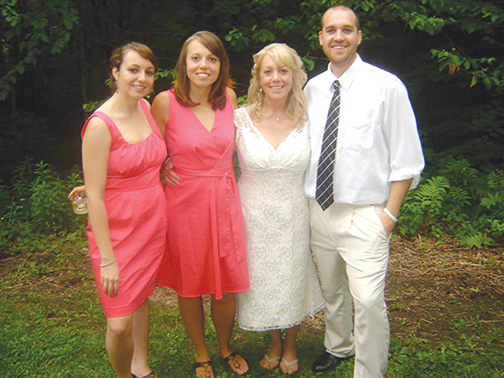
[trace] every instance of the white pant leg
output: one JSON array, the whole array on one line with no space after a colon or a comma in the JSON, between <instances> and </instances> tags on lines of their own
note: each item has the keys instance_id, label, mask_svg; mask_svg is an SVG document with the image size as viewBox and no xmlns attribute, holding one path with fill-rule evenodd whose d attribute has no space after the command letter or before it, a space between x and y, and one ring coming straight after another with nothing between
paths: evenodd
<instances>
[{"instance_id":1,"label":"white pant leg","mask_svg":"<svg viewBox=\"0 0 504 378\"><path fill-rule=\"evenodd\" d=\"M384 206L356 206L335 204L323 212L315 201L312 205L312 247L319 266L324 296L326 300L326 335L325 344L327 351L342 358L349 347L343 343L348 341L348 328L351 323L351 305L349 310L346 300L334 301L334 298L346 297L350 290L355 309L355 327L354 331L356 356L354 374L354 378L368 378L381 377L386 370L389 339L389 328L384 296L385 277L388 263L389 245L387 237L377 214ZM343 288L345 281L350 287Z\"/></svg>"},{"instance_id":2,"label":"white pant leg","mask_svg":"<svg viewBox=\"0 0 504 378\"><path fill-rule=\"evenodd\" d=\"M323 212L315 200L310 200L310 218L311 230L310 243L318 268L325 305L324 315L326 327L324 344L327 352L341 358L349 357L354 355L353 314L352 298L350 293L345 262L340 255L337 249L337 236L334 230L344 229L344 217L335 217L334 206Z\"/></svg>"}]
</instances>

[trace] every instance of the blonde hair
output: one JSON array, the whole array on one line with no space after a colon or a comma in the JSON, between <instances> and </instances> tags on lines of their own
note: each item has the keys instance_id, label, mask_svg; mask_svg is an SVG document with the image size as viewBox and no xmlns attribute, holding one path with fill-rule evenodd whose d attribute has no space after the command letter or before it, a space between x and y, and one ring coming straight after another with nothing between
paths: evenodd
<instances>
[{"instance_id":1,"label":"blonde hair","mask_svg":"<svg viewBox=\"0 0 504 378\"><path fill-rule=\"evenodd\" d=\"M303 64L301 59L294 49L283 43L273 43L266 46L253 56L254 66L252 69L252 76L248 91L248 100L249 112L252 116L259 117L264 100L264 92L260 89L259 78L262 63L266 55L270 57L277 66L286 66L292 71L293 79L293 83L291 91L288 98L287 113L297 127L301 127L304 123L306 119L306 99L302 89L307 80L307 76L303 69Z\"/></svg>"}]
</instances>

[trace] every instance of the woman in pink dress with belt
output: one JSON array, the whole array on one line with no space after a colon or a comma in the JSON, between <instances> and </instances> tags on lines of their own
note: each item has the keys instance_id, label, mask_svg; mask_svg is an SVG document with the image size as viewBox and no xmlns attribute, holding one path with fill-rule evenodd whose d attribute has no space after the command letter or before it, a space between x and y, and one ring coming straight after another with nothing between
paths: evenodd
<instances>
[{"instance_id":1,"label":"woman in pink dress with belt","mask_svg":"<svg viewBox=\"0 0 504 378\"><path fill-rule=\"evenodd\" d=\"M165 185L168 221L167 236L167 253L163 260L158 280L158 284L174 289L178 295L179 309L186 329L195 347L196 376L208 378L214 376L204 334L204 313L202 295L211 294L211 315L216 330L220 353L236 374L243 375L248 371L248 363L231 348L230 342L235 316L235 294L250 289L244 238L244 228L238 191L233 171L232 159L234 143L233 109L237 106L235 92L229 87L233 84L229 77L229 61L221 40L212 32L197 32L184 43L176 68L178 75L174 88L158 95L153 102L152 113L165 137L173 169L180 179L178 185Z\"/></svg>"},{"instance_id":2,"label":"woman in pink dress with belt","mask_svg":"<svg viewBox=\"0 0 504 378\"><path fill-rule=\"evenodd\" d=\"M112 96L90 116L83 128L82 159L89 214L88 236L91 259L100 297L107 319L106 347L109 358L118 377L156 377L149 367L147 359L149 324L149 310L148 297L154 290L157 273L165 250L166 238L166 213L164 209L165 198L159 178L160 168L166 157L166 146L151 114L148 102L143 99L151 90L158 61L148 46L133 42L115 50L110 58L111 78L117 88ZM76 188L70 195L80 190Z\"/></svg>"}]
</instances>

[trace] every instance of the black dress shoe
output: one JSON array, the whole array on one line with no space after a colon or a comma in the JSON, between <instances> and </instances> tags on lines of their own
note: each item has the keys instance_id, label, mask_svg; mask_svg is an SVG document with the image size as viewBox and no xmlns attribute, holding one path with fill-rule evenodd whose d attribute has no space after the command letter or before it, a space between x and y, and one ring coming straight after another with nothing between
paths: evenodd
<instances>
[{"instance_id":1,"label":"black dress shoe","mask_svg":"<svg viewBox=\"0 0 504 378\"><path fill-rule=\"evenodd\" d=\"M341 362L348 358L339 358L329 353L326 352L316 360L311 367L313 372L318 373L324 373L335 369Z\"/></svg>"}]
</instances>

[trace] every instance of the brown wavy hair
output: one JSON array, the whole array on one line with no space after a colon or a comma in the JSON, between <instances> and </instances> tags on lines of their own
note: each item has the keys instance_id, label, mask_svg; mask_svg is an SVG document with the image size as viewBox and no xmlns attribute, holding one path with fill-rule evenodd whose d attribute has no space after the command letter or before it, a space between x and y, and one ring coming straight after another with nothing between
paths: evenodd
<instances>
[{"instance_id":1,"label":"brown wavy hair","mask_svg":"<svg viewBox=\"0 0 504 378\"><path fill-rule=\"evenodd\" d=\"M199 31L190 36L184 43L181 50L176 67L177 77L174 87L174 93L177 100L181 105L188 107L192 107L200 104L192 101L190 97L190 81L187 75L187 67L186 60L188 52L188 46L192 41L197 40L219 59L220 65L219 75L216 81L212 84L209 95L209 101L212 105L212 109L223 109L226 104L226 87L234 88L234 84L229 75L229 59L222 42L214 33L207 31Z\"/></svg>"},{"instance_id":2,"label":"brown wavy hair","mask_svg":"<svg viewBox=\"0 0 504 378\"><path fill-rule=\"evenodd\" d=\"M136 42L130 42L115 49L112 54L109 60L110 79L113 84L113 91L117 90L115 80L112 73L113 68L117 68L118 71L124 59L124 55L131 50L136 52L143 58L149 61L153 64L156 72L158 68L158 61L156 56L150 48L144 44Z\"/></svg>"}]
</instances>

